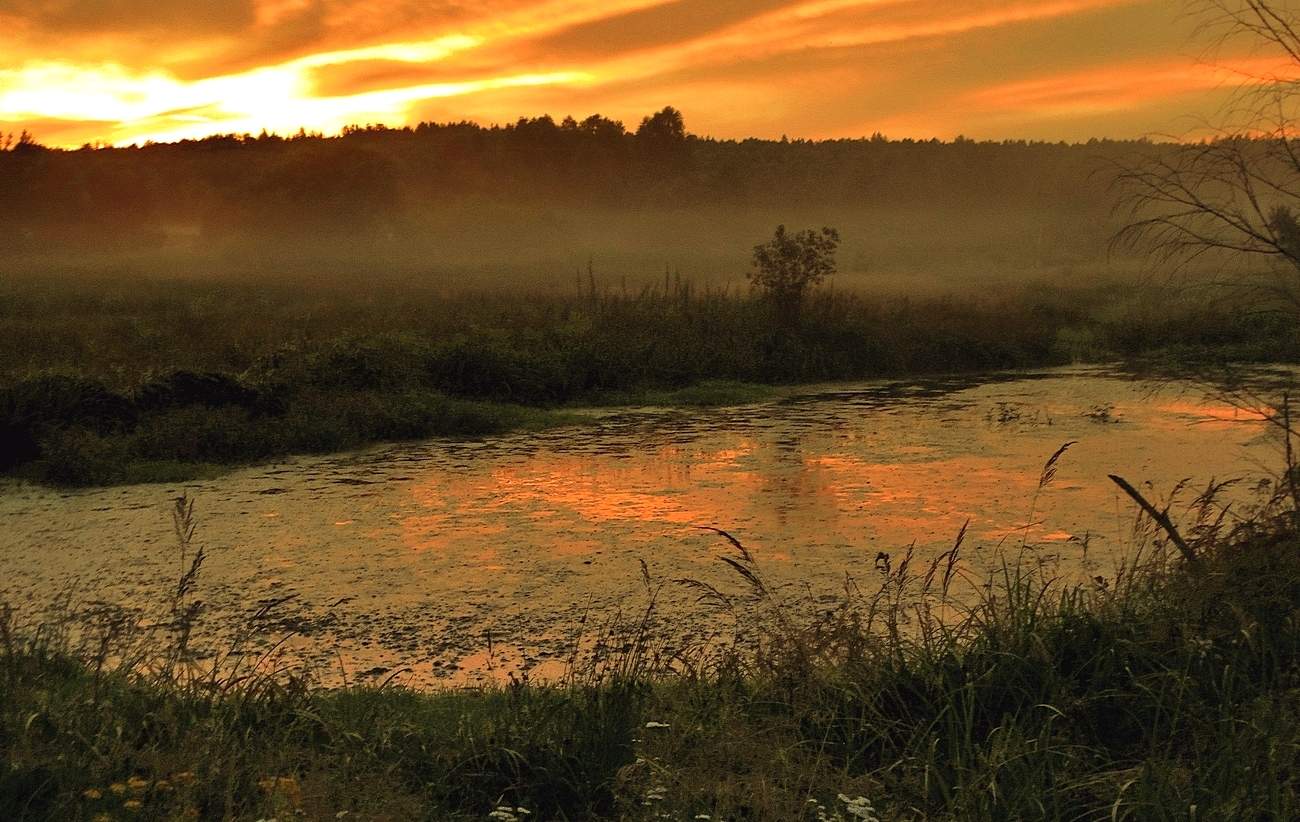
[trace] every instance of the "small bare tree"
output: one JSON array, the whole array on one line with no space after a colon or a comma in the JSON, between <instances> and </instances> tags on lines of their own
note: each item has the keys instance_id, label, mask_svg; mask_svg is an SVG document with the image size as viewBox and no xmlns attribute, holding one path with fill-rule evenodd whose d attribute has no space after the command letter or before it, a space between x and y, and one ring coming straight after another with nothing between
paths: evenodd
<instances>
[{"instance_id":1,"label":"small bare tree","mask_svg":"<svg viewBox=\"0 0 1300 822\"><path fill-rule=\"evenodd\" d=\"M1269 68L1242 75L1215 138L1193 144L1153 145L1144 161L1122 170L1119 177L1128 223L1115 238L1118 243L1146 249L1160 261L1178 266L1205 259L1230 276L1217 281L1258 299L1252 309L1261 312L1280 312L1300 321L1300 5L1294 0L1194 0L1194 12L1202 17L1201 33L1209 35L1212 50L1249 46L1255 65ZM1295 457L1291 404L1285 392L1280 403L1271 402L1227 367L1200 375L1199 380L1211 395L1273 423L1282 440L1286 468L1279 485L1292 512L1300 511L1300 470Z\"/></svg>"},{"instance_id":2,"label":"small bare tree","mask_svg":"<svg viewBox=\"0 0 1300 822\"><path fill-rule=\"evenodd\" d=\"M1262 277L1234 278L1235 284L1263 290L1300 315L1300 133L1300 12L1289 0L1204 0L1195 6L1202 19L1202 32L1210 35L1215 49L1247 43L1270 72L1244 75L1215 137L1195 144L1153 145L1142 161L1121 169L1119 180L1126 225L1116 237L1116 243L1148 251L1162 262L1180 266L1209 257L1221 264L1241 264Z\"/></svg>"}]
</instances>

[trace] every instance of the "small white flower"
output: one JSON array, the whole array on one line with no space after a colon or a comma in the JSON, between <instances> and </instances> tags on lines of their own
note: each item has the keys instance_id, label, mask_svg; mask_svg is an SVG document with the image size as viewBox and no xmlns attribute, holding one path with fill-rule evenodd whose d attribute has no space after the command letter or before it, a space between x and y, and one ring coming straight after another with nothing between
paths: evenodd
<instances>
[{"instance_id":1,"label":"small white flower","mask_svg":"<svg viewBox=\"0 0 1300 822\"><path fill-rule=\"evenodd\" d=\"M671 727L669 723L665 723L656 721L648 721L644 727L648 729L666 729Z\"/></svg>"},{"instance_id":2,"label":"small white flower","mask_svg":"<svg viewBox=\"0 0 1300 822\"><path fill-rule=\"evenodd\" d=\"M869 822L879 822L872 804L868 798L863 796L851 797L841 793L836 797L846 805L845 811L849 816Z\"/></svg>"}]
</instances>

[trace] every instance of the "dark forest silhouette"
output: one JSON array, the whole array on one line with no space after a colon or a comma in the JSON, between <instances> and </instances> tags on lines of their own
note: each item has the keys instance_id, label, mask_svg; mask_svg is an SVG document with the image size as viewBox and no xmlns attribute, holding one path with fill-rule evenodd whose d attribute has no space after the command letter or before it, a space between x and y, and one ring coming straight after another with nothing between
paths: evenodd
<instances>
[{"instance_id":1,"label":"dark forest silhouette","mask_svg":"<svg viewBox=\"0 0 1300 822\"><path fill-rule=\"evenodd\" d=\"M428 238L428 231L444 232L431 248L450 249L459 233L485 227L519 209L565 209L611 216L715 207L734 215L756 210L800 215L803 210L919 213L960 216L947 222L951 230L970 213L1012 225L1017 214L1036 221L1050 213L1061 227L1099 226L1110 216L1109 170L1119 157L1161 147L1131 142L1064 143L889 140L880 135L855 140L719 140L688 133L679 111L667 107L632 129L597 114L583 119L524 118L505 126L422 123L411 127L357 126L331 137L313 133L212 136L206 139L120 148L45 149L28 134L0 153L0 197L12 205L0 215L0 254L16 255L163 248L185 241L215 247L225 243L289 243L312 239L366 243L369 254ZM743 251L754 229L748 225L724 242ZM546 227L532 219L517 242L527 244ZM828 221L853 227L835 213L818 213ZM1018 224L1015 230L1032 236L1035 230Z\"/></svg>"}]
</instances>

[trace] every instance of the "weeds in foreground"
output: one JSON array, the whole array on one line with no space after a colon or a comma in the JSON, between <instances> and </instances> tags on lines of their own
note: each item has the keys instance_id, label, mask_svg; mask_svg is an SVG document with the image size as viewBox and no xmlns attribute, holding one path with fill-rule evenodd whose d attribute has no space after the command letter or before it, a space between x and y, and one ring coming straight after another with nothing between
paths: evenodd
<instances>
[{"instance_id":1,"label":"weeds in foreground","mask_svg":"<svg viewBox=\"0 0 1300 822\"><path fill-rule=\"evenodd\" d=\"M958 819L1290 819L1300 815L1300 544L1286 477L1274 498L1249 518L1228 517L1215 484L1195 496L1190 523L1155 520L1148 541L1109 578L1073 580L1037 564L1008 559L991 578L975 577L962 560L965 528L947 551L925 563L913 551L879 557L873 583L847 578L839 601L811 609L770 582L742 541L720 530L728 579L657 582L645 574L647 604L635 619L594 632L588 654L571 658L567 677L547 684L517 678L499 687L422 694L391 685L325 689L275 653L247 654L258 619L219 654L196 643L204 552L194 541L194 504L182 497L173 507L180 561L174 594L152 614L82 613L77 620L24 622L7 609L0 620L0 815L13 819L671 819L863 820ZM736 635L689 649L672 649L657 641L658 598L665 585L682 585L736 621ZM1168 515L1136 492L1140 510ZM1043 467L1044 486L1064 448Z\"/></svg>"}]
</instances>

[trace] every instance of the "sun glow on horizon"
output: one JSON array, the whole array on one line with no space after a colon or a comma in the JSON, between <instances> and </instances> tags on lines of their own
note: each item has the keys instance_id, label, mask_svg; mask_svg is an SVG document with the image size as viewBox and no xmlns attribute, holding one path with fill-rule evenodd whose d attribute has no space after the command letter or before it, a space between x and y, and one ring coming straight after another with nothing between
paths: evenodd
<instances>
[{"instance_id":1,"label":"sun glow on horizon","mask_svg":"<svg viewBox=\"0 0 1300 822\"><path fill-rule=\"evenodd\" d=\"M1161 107L1176 99L1208 108L1232 69L1207 66L1174 48L1186 39L1152 26L1173 15L1174 0L967 0L959 5L921 0L488 0L472 9L418 11L388 0L344 0L324 11L296 0L245 0L251 19L200 33L178 26L167 53L175 64L140 49L138 35L114 29L103 37L122 37L121 53L52 49L63 41L83 43L82 19L41 34L42 16L0 11L0 27L12 20L22 46L0 57L0 127L32 126L40 142L58 146L163 142L229 133L338 132L352 124L408 125L435 117L501 122L547 113L635 118L668 104L687 110L694 131L723 137L796 135L810 137L863 136L880 130L898 136L1058 137L1139 136L1167 125ZM1116 45L1095 39L1100 28L1114 24ZM141 27L150 24L141 2ZM255 59L260 50L280 57Z\"/></svg>"},{"instance_id":2,"label":"sun glow on horizon","mask_svg":"<svg viewBox=\"0 0 1300 822\"><path fill-rule=\"evenodd\" d=\"M119 145L197 138L217 133L291 133L301 129L334 133L351 124L405 118L410 103L497 89L551 85L577 85L590 82L590 74L575 70L507 75L475 80L427 83L346 95L317 95L312 70L366 59L419 64L435 62L480 44L483 39L467 35L453 35L426 42L397 43L318 53L273 66L186 82L163 70L134 72L119 64L81 65L55 61L35 61L16 69L0 70L0 120L47 119L85 120L104 123L116 132L109 142Z\"/></svg>"}]
</instances>

